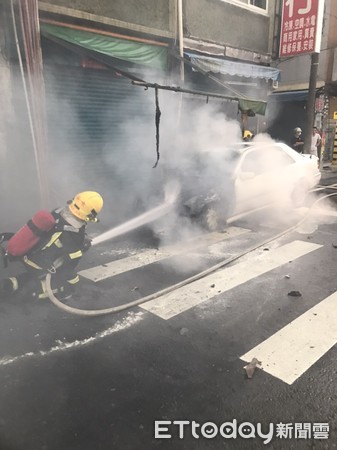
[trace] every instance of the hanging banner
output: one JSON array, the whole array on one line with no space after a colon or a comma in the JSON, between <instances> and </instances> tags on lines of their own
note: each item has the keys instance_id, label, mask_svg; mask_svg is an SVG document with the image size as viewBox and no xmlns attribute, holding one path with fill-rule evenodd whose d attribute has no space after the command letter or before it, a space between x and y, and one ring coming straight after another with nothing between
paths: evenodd
<instances>
[{"instance_id":1,"label":"hanging banner","mask_svg":"<svg viewBox=\"0 0 337 450\"><path fill-rule=\"evenodd\" d=\"M324 6L324 0L283 0L281 29L280 34L280 45L279 56L284 57L295 56L310 53L320 53Z\"/></svg>"},{"instance_id":2,"label":"hanging banner","mask_svg":"<svg viewBox=\"0 0 337 450\"><path fill-rule=\"evenodd\" d=\"M322 113L324 109L324 94L322 94L318 96L320 97L316 97L315 102L315 109L316 113Z\"/></svg>"}]
</instances>

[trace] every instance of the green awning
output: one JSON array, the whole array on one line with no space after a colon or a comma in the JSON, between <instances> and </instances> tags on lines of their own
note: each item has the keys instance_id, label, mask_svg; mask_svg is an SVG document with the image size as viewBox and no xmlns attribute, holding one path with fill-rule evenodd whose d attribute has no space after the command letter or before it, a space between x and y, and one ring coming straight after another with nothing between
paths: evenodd
<instances>
[{"instance_id":1,"label":"green awning","mask_svg":"<svg viewBox=\"0 0 337 450\"><path fill-rule=\"evenodd\" d=\"M256 64L251 64L244 62L238 62L225 59L204 56L186 52L187 55L191 58L191 62L196 66L207 72L219 73L227 75L235 76L235 75L248 78L259 78L267 80L272 80L276 81L279 80L280 74L280 70L276 68L263 66Z\"/></svg>"},{"instance_id":2,"label":"green awning","mask_svg":"<svg viewBox=\"0 0 337 450\"><path fill-rule=\"evenodd\" d=\"M256 114L263 115L265 115L267 104L268 103L263 101L239 99L239 106L241 111L252 111Z\"/></svg>"},{"instance_id":3,"label":"green awning","mask_svg":"<svg viewBox=\"0 0 337 450\"><path fill-rule=\"evenodd\" d=\"M254 115L256 114L265 115L267 105L266 101L259 100L255 100L248 98L242 98L238 96L228 95L224 95L221 97L236 101L239 103L239 107L241 111L247 111L249 115ZM188 59L180 56L177 52L171 50L171 55L188 65L194 70L200 73L213 81L217 84L228 90L228 86L225 81L219 79L213 75L208 71L203 69L199 66L196 65ZM236 94L240 94L237 91ZM244 96L242 93L242 97Z\"/></svg>"},{"instance_id":4,"label":"green awning","mask_svg":"<svg viewBox=\"0 0 337 450\"><path fill-rule=\"evenodd\" d=\"M43 23L40 26L42 35L55 37L90 50L119 59L133 63L147 66L158 69L167 70L167 58L168 52L166 47L142 43L101 34L93 32L89 32L75 29L69 27L65 27Z\"/></svg>"}]
</instances>

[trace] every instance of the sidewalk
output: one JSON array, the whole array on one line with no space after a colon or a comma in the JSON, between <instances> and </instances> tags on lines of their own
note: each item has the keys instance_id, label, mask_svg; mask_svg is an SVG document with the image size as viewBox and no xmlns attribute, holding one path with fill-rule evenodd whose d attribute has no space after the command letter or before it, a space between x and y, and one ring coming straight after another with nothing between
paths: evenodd
<instances>
[{"instance_id":1,"label":"sidewalk","mask_svg":"<svg viewBox=\"0 0 337 450\"><path fill-rule=\"evenodd\" d=\"M321 176L321 184L333 184L333 180L336 180L335 182L337 183L337 165L334 165L330 162L323 162L323 166L321 172L322 176ZM322 183L324 180L325 182L326 183Z\"/></svg>"}]
</instances>

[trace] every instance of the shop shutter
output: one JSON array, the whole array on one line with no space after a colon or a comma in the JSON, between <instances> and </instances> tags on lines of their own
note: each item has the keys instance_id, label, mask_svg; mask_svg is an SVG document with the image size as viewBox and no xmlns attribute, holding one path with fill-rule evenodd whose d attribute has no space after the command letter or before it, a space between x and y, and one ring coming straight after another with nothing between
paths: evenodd
<instances>
[{"instance_id":1,"label":"shop shutter","mask_svg":"<svg viewBox=\"0 0 337 450\"><path fill-rule=\"evenodd\" d=\"M149 98L149 92L139 87L134 86L129 79L116 75L112 70L96 69L58 65L48 65L45 69L46 101L47 109L48 132L50 145L50 160L53 166L57 168L61 166L59 161L68 161L76 166L76 172L81 173L82 178L88 179L112 176L105 162L113 152L114 161L124 157L128 150L125 138L133 133L130 123L134 120L139 124L138 133L144 123L144 131L149 123L154 123L154 100ZM153 149L152 159L155 156Z\"/></svg>"}]
</instances>

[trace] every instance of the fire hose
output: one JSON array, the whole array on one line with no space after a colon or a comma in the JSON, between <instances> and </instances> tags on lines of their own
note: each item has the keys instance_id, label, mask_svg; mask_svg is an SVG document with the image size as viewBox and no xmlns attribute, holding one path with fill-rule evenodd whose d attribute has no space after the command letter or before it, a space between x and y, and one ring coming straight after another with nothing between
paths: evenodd
<instances>
[{"instance_id":1,"label":"fire hose","mask_svg":"<svg viewBox=\"0 0 337 450\"><path fill-rule=\"evenodd\" d=\"M71 314L83 316L98 316L117 313L138 305L158 298L164 295L202 278L205 277L237 260L247 254L297 229L308 217L311 211L315 205L324 199L337 195L335 191L334 193L328 194L318 199L313 203L304 216L299 222L274 236L254 245L237 255L235 255L199 273L173 285L149 295L122 305L98 310L88 310L71 307L63 303L55 297L51 287L51 279L52 275L49 272L46 277L46 291L51 302L59 308Z\"/></svg>"}]
</instances>

